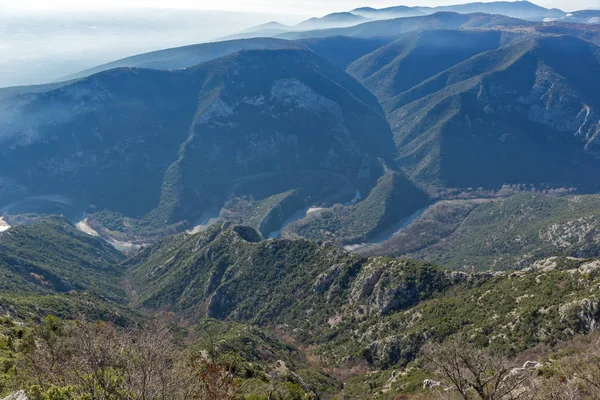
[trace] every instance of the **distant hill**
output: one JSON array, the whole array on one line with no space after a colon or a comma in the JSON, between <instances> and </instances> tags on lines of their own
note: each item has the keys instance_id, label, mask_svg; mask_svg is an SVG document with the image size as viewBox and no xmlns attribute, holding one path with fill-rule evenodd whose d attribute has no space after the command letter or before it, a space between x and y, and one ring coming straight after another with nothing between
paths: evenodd
<instances>
[{"instance_id":1,"label":"distant hill","mask_svg":"<svg viewBox=\"0 0 600 400\"><path fill-rule=\"evenodd\" d=\"M553 34L568 35L578 37L592 42L600 46L600 24L584 24L568 22L562 22L558 21L556 22L551 22L538 25L535 29L539 32Z\"/></svg>"},{"instance_id":2,"label":"distant hill","mask_svg":"<svg viewBox=\"0 0 600 400\"><path fill-rule=\"evenodd\" d=\"M600 24L600 10L585 10L581 11L577 11L572 13L567 14L563 19L559 19L566 22L570 22L590 24Z\"/></svg>"},{"instance_id":3,"label":"distant hill","mask_svg":"<svg viewBox=\"0 0 600 400\"><path fill-rule=\"evenodd\" d=\"M312 18L298 24L293 27L296 30L312 30L336 28L340 28L352 26L368 21L368 18L348 12L342 12L325 15L327 16L319 18Z\"/></svg>"},{"instance_id":4,"label":"distant hill","mask_svg":"<svg viewBox=\"0 0 600 400\"><path fill-rule=\"evenodd\" d=\"M464 4L434 7L416 7L416 9L424 13L447 12L455 12L464 14L475 13L481 13L505 15L510 17L536 21L541 21L547 18L558 18L563 17L567 14L563 11L558 9L549 9L539 6L528 1L496 1L494 2L476 2Z\"/></svg>"},{"instance_id":5,"label":"distant hill","mask_svg":"<svg viewBox=\"0 0 600 400\"><path fill-rule=\"evenodd\" d=\"M267 23L255 26L242 31L242 33L249 33L258 31L269 30L288 30L292 29L292 27L284 24L282 24L276 21L272 21Z\"/></svg>"},{"instance_id":6,"label":"distant hill","mask_svg":"<svg viewBox=\"0 0 600 400\"><path fill-rule=\"evenodd\" d=\"M87 70L74 75L74 79L115 68L128 67L147 68L169 70L186 68L243 50L276 49L298 49L307 48L344 70L353 61L385 44L389 43L392 39L386 38L371 38L367 39L338 36L292 41L265 37L261 38L228 40L182 47L147 53L122 59ZM27 92L34 93L41 92L66 85L69 81L61 83L0 89L0 99L10 97ZM254 34L269 36L275 36L285 31L267 33L261 30L252 31L239 36L254 37Z\"/></svg>"},{"instance_id":7,"label":"distant hill","mask_svg":"<svg viewBox=\"0 0 600 400\"><path fill-rule=\"evenodd\" d=\"M431 15L366 22L356 26L345 28L315 30L304 32L291 32L283 33L278 37L292 40L336 36L345 36L365 38L386 37L398 38L406 33L426 30L481 28L514 27L525 27L534 25L533 23L509 17L499 15L477 14L462 14L451 12L439 12Z\"/></svg>"},{"instance_id":8,"label":"distant hill","mask_svg":"<svg viewBox=\"0 0 600 400\"><path fill-rule=\"evenodd\" d=\"M360 38L341 36L332 36L330 37L308 39L302 39L295 42L303 45L341 69L345 70L353 62L363 56L370 53L394 40L388 37Z\"/></svg>"},{"instance_id":9,"label":"distant hill","mask_svg":"<svg viewBox=\"0 0 600 400\"><path fill-rule=\"evenodd\" d=\"M235 34L229 35L225 37L219 39L218 41L226 41L243 39L258 38L275 37L278 35L294 29L292 26L285 25L275 21L270 22L252 27Z\"/></svg>"},{"instance_id":10,"label":"distant hill","mask_svg":"<svg viewBox=\"0 0 600 400\"><path fill-rule=\"evenodd\" d=\"M257 38L246 40L234 40L199 44L174 48L147 53L125 58L95 67L67 77L64 79L69 80L88 76L100 72L112 69L124 67L147 68L165 70L183 69L188 67L235 53L244 50L268 49L272 50L292 48L296 48L299 46L289 41L267 38Z\"/></svg>"},{"instance_id":11,"label":"distant hill","mask_svg":"<svg viewBox=\"0 0 600 400\"><path fill-rule=\"evenodd\" d=\"M389 98L405 91L420 83L426 79L478 54L490 50L499 48L507 38L507 34L501 31L488 30L479 31L437 30L410 33L399 39L370 53L348 67L348 72L360 81L381 99Z\"/></svg>"},{"instance_id":12,"label":"distant hill","mask_svg":"<svg viewBox=\"0 0 600 400\"><path fill-rule=\"evenodd\" d=\"M495 1L493 2L474 2L470 3L435 7L418 6L412 7L402 6L377 9L368 7L358 8L350 12L372 19L388 19L406 17L411 17L442 12L454 12L464 14L478 13L495 14L516 18L535 21L540 21L550 18L562 18L568 14L558 9L549 9L539 6L528 1Z\"/></svg>"},{"instance_id":13,"label":"distant hill","mask_svg":"<svg viewBox=\"0 0 600 400\"><path fill-rule=\"evenodd\" d=\"M401 6L392 7L377 9L369 7L358 8L351 11L351 13L362 16L366 18L373 19L390 19L406 17L413 17L426 14L413 7Z\"/></svg>"}]
</instances>

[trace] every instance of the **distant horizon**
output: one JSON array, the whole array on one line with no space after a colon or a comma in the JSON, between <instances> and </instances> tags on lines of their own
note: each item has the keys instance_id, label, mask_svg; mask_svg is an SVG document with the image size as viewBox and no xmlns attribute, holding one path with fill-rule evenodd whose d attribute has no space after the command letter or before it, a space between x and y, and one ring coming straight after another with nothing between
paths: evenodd
<instances>
[{"instance_id":1,"label":"distant horizon","mask_svg":"<svg viewBox=\"0 0 600 400\"><path fill-rule=\"evenodd\" d=\"M0 0L0 25L4 31L0 44L0 87L40 84L61 80L75 73L126 57L158 50L212 41L233 35L252 27L273 21L289 25L295 25L312 17L320 17L335 12L351 11L361 7L386 8L400 5L434 6L444 4L464 4L470 1L459 0L303 0L301 10L294 9L295 0L225 0L209 3L205 0L79 0L57 0L52 2L37 0ZM557 8L564 4L565 0L541 0L536 2L548 8ZM590 5L600 6L600 0L574 0L568 4ZM208 10L214 3L230 10ZM561 7L562 11L571 12L570 8Z\"/></svg>"},{"instance_id":2,"label":"distant horizon","mask_svg":"<svg viewBox=\"0 0 600 400\"><path fill-rule=\"evenodd\" d=\"M36 12L93 11L104 10L119 10L131 8L190 9L218 12L235 12L268 14L279 15L284 14L302 16L320 16L335 12L349 11L361 7L384 8L397 6L424 7L433 7L472 3L477 2L494 2L499 0L406 0L402 1L392 0L304 0L300 6L295 0L221 0L218 6L214 6L213 2L188 0L88 0L84 2L77 0L58 0L50 3L44 0L0 0L0 7L6 10ZM600 0L537 0L529 2L547 8L558 8L567 12L582 10L593 10L600 9ZM517 0L513 2L526 0Z\"/></svg>"}]
</instances>

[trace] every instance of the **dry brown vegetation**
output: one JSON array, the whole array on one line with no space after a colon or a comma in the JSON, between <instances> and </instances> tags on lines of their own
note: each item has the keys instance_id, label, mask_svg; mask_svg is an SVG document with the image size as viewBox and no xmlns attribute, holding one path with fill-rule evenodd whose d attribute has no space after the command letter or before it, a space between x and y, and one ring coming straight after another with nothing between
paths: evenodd
<instances>
[{"instance_id":1,"label":"dry brown vegetation","mask_svg":"<svg viewBox=\"0 0 600 400\"><path fill-rule=\"evenodd\" d=\"M241 386L235 376L235 365L220 359L214 352L187 353L175 346L172 334L168 329L156 322L130 329L121 329L109 323L91 323L80 320L69 324L54 318L48 318L32 334L27 342L22 363L22 387L28 387L27 394L33 400L66 400L70 399L103 400L158 400L175 399L228 400L238 397Z\"/></svg>"},{"instance_id":2,"label":"dry brown vegetation","mask_svg":"<svg viewBox=\"0 0 600 400\"><path fill-rule=\"evenodd\" d=\"M452 339L442 344L429 344L423 349L424 358L428 367L441 380L431 393L442 399L525 400L584 400L600 398L600 342L597 337L584 337L562 345L553 350L551 354L546 354L538 365L533 367L520 364L519 359L510 360L488 350L474 346L465 338Z\"/></svg>"}]
</instances>

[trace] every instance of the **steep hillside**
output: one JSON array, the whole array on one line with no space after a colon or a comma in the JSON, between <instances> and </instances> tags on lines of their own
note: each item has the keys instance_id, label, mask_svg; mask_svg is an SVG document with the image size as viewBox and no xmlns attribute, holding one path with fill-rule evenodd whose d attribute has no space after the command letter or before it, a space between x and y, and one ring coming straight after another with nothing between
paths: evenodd
<instances>
[{"instance_id":1,"label":"steep hillside","mask_svg":"<svg viewBox=\"0 0 600 400\"><path fill-rule=\"evenodd\" d=\"M59 217L46 217L30 225L16 226L0 234L0 267L7 278L0 283L2 292L25 293L59 292L64 293L71 291L88 291L117 300L123 297L120 281L124 271L118 264L124 259L123 255L101 239L80 232L67 221Z\"/></svg>"},{"instance_id":2,"label":"steep hillside","mask_svg":"<svg viewBox=\"0 0 600 400\"><path fill-rule=\"evenodd\" d=\"M66 220L60 217L46 217L38 220L32 224L17 226L0 233L0 314L21 320L37 319L44 315L51 314L65 318L71 318L80 313L91 318L99 318L123 324L129 321L141 319L140 315L125 306L125 292L122 285L126 270L120 264L124 256L103 240L80 232Z\"/></svg>"},{"instance_id":3,"label":"steep hillside","mask_svg":"<svg viewBox=\"0 0 600 400\"><path fill-rule=\"evenodd\" d=\"M191 85L183 72L176 73L148 70L119 69L110 71L74 82L61 88L36 94L30 94L3 101L0 105L0 124L4 133L0 171L3 181L2 201L4 205L14 201L51 194L61 194L68 199L63 201L71 206L73 216L91 206L90 211L106 208L135 215L149 211L157 199L162 176L188 134L190 124L196 108L197 90ZM24 208L18 212L33 211Z\"/></svg>"},{"instance_id":4,"label":"steep hillside","mask_svg":"<svg viewBox=\"0 0 600 400\"><path fill-rule=\"evenodd\" d=\"M500 47L508 39L509 33L501 31L473 31L443 30L441 31L428 31L408 34L397 40L370 53L351 64L347 69L348 73L368 87L378 98L385 99L401 93L451 67L480 53Z\"/></svg>"},{"instance_id":5,"label":"steep hillside","mask_svg":"<svg viewBox=\"0 0 600 400\"><path fill-rule=\"evenodd\" d=\"M189 136L179 151L179 157L169 168L162 188L161 199L154 218L158 223L175 221L183 217L214 206L212 195L223 196L236 180L257 176L256 185L271 185L279 175L291 170L297 179L303 174L319 169L326 173L338 173L363 190L368 190L380 173L379 157L388 160L395 155L390 148L389 130L376 101L368 92L349 77L309 52L250 52L199 67L194 72L207 76ZM294 188L292 180L281 181L282 186L272 185L270 194L281 193Z\"/></svg>"},{"instance_id":6,"label":"steep hillside","mask_svg":"<svg viewBox=\"0 0 600 400\"><path fill-rule=\"evenodd\" d=\"M521 41L476 55L408 89L392 68L378 80L361 79L373 92L378 93L388 116L400 154L399 165L413 179L431 187L498 187L506 183L544 183L558 186L589 185L597 181L594 171L599 162L595 143L598 132L600 48L592 43L568 36L547 36ZM380 81L389 82L384 88L377 85ZM385 99L386 94L399 93Z\"/></svg>"},{"instance_id":7,"label":"steep hillside","mask_svg":"<svg viewBox=\"0 0 600 400\"><path fill-rule=\"evenodd\" d=\"M525 267L540 259L556 255L589 258L600 257L600 238L599 233L600 199L597 195L556 197L525 194L506 199L482 204L473 209L454 231L436 243L432 243L421 249L414 249L407 252L412 257L425 259L455 268L500 269L512 269Z\"/></svg>"},{"instance_id":8,"label":"steep hillside","mask_svg":"<svg viewBox=\"0 0 600 400\"><path fill-rule=\"evenodd\" d=\"M592 289L598 284L598 262L569 259L551 259L519 273L477 274L450 272L429 264L383 258L369 258L352 255L332 245L306 241L272 240L257 242L258 234L249 228L225 225L197 235L173 237L145 250L127 262L130 268L136 304L146 309L173 313L188 322L205 316L275 327L280 335L291 336L299 343L310 344L323 364L349 369L366 362L377 369L403 366L417 356L421 346L430 338L443 339L458 332L481 335L477 338L506 352L519 351L542 342L552 343L576 333L589 333L597 320L598 297ZM542 305L548 312L535 313Z\"/></svg>"},{"instance_id":9,"label":"steep hillside","mask_svg":"<svg viewBox=\"0 0 600 400\"><path fill-rule=\"evenodd\" d=\"M304 45L321 57L327 60L341 69L345 70L353 62L363 56L369 54L392 41L392 38L381 37L367 38L358 38L342 36L334 36L330 37L308 39L298 40L297 42Z\"/></svg>"},{"instance_id":10,"label":"steep hillside","mask_svg":"<svg viewBox=\"0 0 600 400\"><path fill-rule=\"evenodd\" d=\"M444 340L458 333L471 337L474 342L486 345L504 354L517 353L542 343L552 345L571 338L573 334L588 334L594 331L599 318L600 300L596 288L599 281L600 264L596 261L553 259L518 273L505 273L470 280L447 290L440 296L422 303L405 311L378 318L360 317L353 321L351 316L339 316L337 328L341 333L321 348L321 354L342 361L345 354L360 355L381 368L403 365L414 358L426 340Z\"/></svg>"},{"instance_id":11,"label":"steep hillside","mask_svg":"<svg viewBox=\"0 0 600 400\"><path fill-rule=\"evenodd\" d=\"M386 290L381 288L382 299L375 296L356 300L384 314L408 307L451 283L442 269L406 261L369 259L351 255L332 244L318 243L302 240L276 240L260 241L256 231L246 226L214 226L206 232L190 236L177 236L163 240L127 261L131 269L130 278L136 293L136 303L145 308L176 311L184 319L192 319L204 316L250 322L260 324L289 323L310 309L318 310L304 329L316 329L321 326L348 301L346 297L360 271L370 265L386 265L389 272L406 270L407 276L401 273L385 285L398 285L406 279L407 290L397 296L392 291L385 296Z\"/></svg>"},{"instance_id":12,"label":"steep hillside","mask_svg":"<svg viewBox=\"0 0 600 400\"><path fill-rule=\"evenodd\" d=\"M317 189L352 193L356 190L367 193L383 172L382 161L389 164L396 156L390 131L377 100L351 77L307 50L245 51L181 71L160 71L140 69L120 69L103 72L51 91L25 95L0 103L4 133L1 167L3 179L2 201L8 212L29 212L23 199L37 199L36 212L44 211L44 199L54 200L58 194L73 216L87 210L89 223L104 236L123 238L160 235L189 227L206 212L223 206L240 180L253 179L254 185L249 192L234 195L252 195L258 200L299 188L315 202L323 201L333 194L316 192L295 185L309 184ZM320 187L304 176L313 176L334 184Z\"/></svg>"}]
</instances>

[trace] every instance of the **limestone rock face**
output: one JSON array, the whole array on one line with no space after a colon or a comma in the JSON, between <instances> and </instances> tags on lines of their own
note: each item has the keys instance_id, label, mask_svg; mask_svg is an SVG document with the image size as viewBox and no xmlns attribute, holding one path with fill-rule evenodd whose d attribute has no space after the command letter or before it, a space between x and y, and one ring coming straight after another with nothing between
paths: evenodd
<instances>
[{"instance_id":1,"label":"limestone rock face","mask_svg":"<svg viewBox=\"0 0 600 400\"><path fill-rule=\"evenodd\" d=\"M536 361L526 361L523 365L523 367L521 368L528 369L534 369L539 368L543 365L542 364Z\"/></svg>"},{"instance_id":2,"label":"limestone rock face","mask_svg":"<svg viewBox=\"0 0 600 400\"><path fill-rule=\"evenodd\" d=\"M343 265L337 264L331 267L328 271L323 273L317 277L317 279L313 285L316 292L322 293L328 290L339 275L342 271Z\"/></svg>"},{"instance_id":3,"label":"limestone rock face","mask_svg":"<svg viewBox=\"0 0 600 400\"><path fill-rule=\"evenodd\" d=\"M437 387L443 386L443 383L441 382L429 379L425 379L423 382L423 389L425 390L429 389L430 390Z\"/></svg>"},{"instance_id":4,"label":"limestone rock face","mask_svg":"<svg viewBox=\"0 0 600 400\"><path fill-rule=\"evenodd\" d=\"M26 400L28 399L24 391L21 390L13 393L7 397L2 400Z\"/></svg>"},{"instance_id":5,"label":"limestone rock face","mask_svg":"<svg viewBox=\"0 0 600 400\"><path fill-rule=\"evenodd\" d=\"M559 308L559 311L561 322L566 323L583 332L591 332L597 329L600 323L600 299L594 298L587 298L582 300L572 302L565 304Z\"/></svg>"},{"instance_id":6,"label":"limestone rock face","mask_svg":"<svg viewBox=\"0 0 600 400\"><path fill-rule=\"evenodd\" d=\"M353 284L349 299L353 304L362 306L370 313L385 315L411 306L417 303L422 291L417 280L411 275L411 271L405 270L406 264L402 261L394 261L382 259L374 259L364 266ZM438 284L442 287L452 283L457 284L468 276L458 273L454 275L443 275Z\"/></svg>"}]
</instances>

